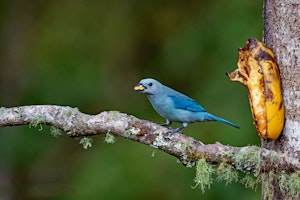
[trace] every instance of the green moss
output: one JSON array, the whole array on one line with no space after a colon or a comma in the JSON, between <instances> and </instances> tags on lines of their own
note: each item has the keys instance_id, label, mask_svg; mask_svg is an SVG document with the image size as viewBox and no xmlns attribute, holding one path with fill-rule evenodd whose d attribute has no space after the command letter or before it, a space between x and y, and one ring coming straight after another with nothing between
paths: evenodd
<instances>
[{"instance_id":1,"label":"green moss","mask_svg":"<svg viewBox=\"0 0 300 200\"><path fill-rule=\"evenodd\" d=\"M182 146L181 148L182 152L187 152L188 149L194 145L190 142L192 141L185 141Z\"/></svg>"},{"instance_id":2,"label":"green moss","mask_svg":"<svg viewBox=\"0 0 300 200\"><path fill-rule=\"evenodd\" d=\"M120 115L120 112L118 111L108 111L109 117L108 115L108 120L116 120L114 119Z\"/></svg>"},{"instance_id":3,"label":"green moss","mask_svg":"<svg viewBox=\"0 0 300 200\"><path fill-rule=\"evenodd\" d=\"M82 144L84 149L86 149L90 147L92 147L92 145L93 139L88 137L85 137L81 138L81 139L79 143L80 144Z\"/></svg>"},{"instance_id":4,"label":"green moss","mask_svg":"<svg viewBox=\"0 0 300 200\"><path fill-rule=\"evenodd\" d=\"M156 151L157 150L153 150L151 154L152 157L155 157Z\"/></svg>"},{"instance_id":5,"label":"green moss","mask_svg":"<svg viewBox=\"0 0 300 200\"><path fill-rule=\"evenodd\" d=\"M206 162L206 159L202 158L197 161L196 168L196 175L194 179L195 185L193 188L199 187L204 194L205 190L206 189L210 189L210 186L213 182L213 175L215 172L214 168Z\"/></svg>"},{"instance_id":6,"label":"green moss","mask_svg":"<svg viewBox=\"0 0 300 200\"><path fill-rule=\"evenodd\" d=\"M131 122L132 123L134 124L135 123L141 120L136 117L131 115L128 115L129 119Z\"/></svg>"},{"instance_id":7,"label":"green moss","mask_svg":"<svg viewBox=\"0 0 300 200\"><path fill-rule=\"evenodd\" d=\"M221 163L217 169L217 173L218 175L216 179L218 181L225 181L226 185L231 184L233 182L237 182L239 177L237 170L232 166L224 163Z\"/></svg>"},{"instance_id":8,"label":"green moss","mask_svg":"<svg viewBox=\"0 0 300 200\"><path fill-rule=\"evenodd\" d=\"M104 140L105 142L111 144L115 142L115 138L114 135L113 135L108 132L107 132L105 137Z\"/></svg>"},{"instance_id":9,"label":"green moss","mask_svg":"<svg viewBox=\"0 0 300 200\"><path fill-rule=\"evenodd\" d=\"M262 173L261 176L262 182L264 183L263 198L264 199L273 199L274 193L274 182L273 184L275 174L274 171L270 171L269 173Z\"/></svg>"},{"instance_id":10,"label":"green moss","mask_svg":"<svg viewBox=\"0 0 300 200\"><path fill-rule=\"evenodd\" d=\"M243 171L250 172L254 172L254 176L258 176L260 172L260 168L261 158L260 160L261 155L261 151L258 147L256 147L245 149L242 150L236 155L235 160L236 168Z\"/></svg>"},{"instance_id":11,"label":"green moss","mask_svg":"<svg viewBox=\"0 0 300 200\"><path fill-rule=\"evenodd\" d=\"M186 154L189 148L193 146L191 142L189 141L185 141L181 143L181 142L175 144L174 147L175 149L176 147L176 150L181 152L185 155L187 156Z\"/></svg>"},{"instance_id":12,"label":"green moss","mask_svg":"<svg viewBox=\"0 0 300 200\"><path fill-rule=\"evenodd\" d=\"M245 175L241 180L240 178L240 183L241 183L247 188L255 189L258 184L259 184L260 180L260 176L258 177L256 177L250 174L245 174Z\"/></svg>"},{"instance_id":13,"label":"green moss","mask_svg":"<svg viewBox=\"0 0 300 200\"><path fill-rule=\"evenodd\" d=\"M50 131L51 135L54 135L52 136L57 137L63 135L64 132L57 128L53 126L51 126Z\"/></svg>"},{"instance_id":14,"label":"green moss","mask_svg":"<svg viewBox=\"0 0 300 200\"><path fill-rule=\"evenodd\" d=\"M227 151L220 151L219 154L220 154L222 158L228 158L226 157L231 158L235 155L234 154L232 150L231 150Z\"/></svg>"},{"instance_id":15,"label":"green moss","mask_svg":"<svg viewBox=\"0 0 300 200\"><path fill-rule=\"evenodd\" d=\"M39 131L43 130L43 129L42 125L45 124L46 120L46 117L43 115L37 115L37 116L33 118L29 125L29 128L34 127L34 128L38 126L41 127L37 130Z\"/></svg>"},{"instance_id":16,"label":"green moss","mask_svg":"<svg viewBox=\"0 0 300 200\"><path fill-rule=\"evenodd\" d=\"M153 145L157 147L166 146L168 145L168 142L166 142L163 136L163 134L159 133L155 138L154 142L153 140Z\"/></svg>"},{"instance_id":17,"label":"green moss","mask_svg":"<svg viewBox=\"0 0 300 200\"><path fill-rule=\"evenodd\" d=\"M63 113L69 117L72 115L73 115L73 109L69 108L71 109L64 110Z\"/></svg>"},{"instance_id":18,"label":"green moss","mask_svg":"<svg viewBox=\"0 0 300 200\"><path fill-rule=\"evenodd\" d=\"M141 130L140 129L135 127L131 127L131 128L126 130L124 133L125 136L135 135L139 134Z\"/></svg>"},{"instance_id":19,"label":"green moss","mask_svg":"<svg viewBox=\"0 0 300 200\"><path fill-rule=\"evenodd\" d=\"M0 107L0 114L4 114L3 113L5 109L5 107Z\"/></svg>"},{"instance_id":20,"label":"green moss","mask_svg":"<svg viewBox=\"0 0 300 200\"><path fill-rule=\"evenodd\" d=\"M288 174L284 171L279 177L279 186L281 191L284 191L293 197L298 197L300 194L300 172L298 171L291 174Z\"/></svg>"},{"instance_id":21,"label":"green moss","mask_svg":"<svg viewBox=\"0 0 300 200\"><path fill-rule=\"evenodd\" d=\"M19 115L20 119L23 119L25 117L25 113L24 108L20 108L19 111ZM0 112L1 112L1 111L0 110Z\"/></svg>"},{"instance_id":22,"label":"green moss","mask_svg":"<svg viewBox=\"0 0 300 200\"><path fill-rule=\"evenodd\" d=\"M130 136L131 135L131 131L130 133L129 129L128 129L124 131L124 135L126 136Z\"/></svg>"},{"instance_id":23,"label":"green moss","mask_svg":"<svg viewBox=\"0 0 300 200\"><path fill-rule=\"evenodd\" d=\"M293 197L299 197L300 191L300 172L298 171L296 172L291 174L289 179L288 181L289 185L289 189L290 193Z\"/></svg>"},{"instance_id":24,"label":"green moss","mask_svg":"<svg viewBox=\"0 0 300 200\"><path fill-rule=\"evenodd\" d=\"M140 133L140 129L138 128L133 127L129 129L130 133L130 134L135 135Z\"/></svg>"}]
</instances>

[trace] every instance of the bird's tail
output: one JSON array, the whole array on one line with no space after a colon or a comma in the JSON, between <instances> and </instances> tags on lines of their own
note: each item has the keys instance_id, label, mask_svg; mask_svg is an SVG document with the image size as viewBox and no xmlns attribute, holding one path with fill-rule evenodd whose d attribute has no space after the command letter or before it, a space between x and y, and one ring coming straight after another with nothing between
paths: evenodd
<instances>
[{"instance_id":1,"label":"bird's tail","mask_svg":"<svg viewBox=\"0 0 300 200\"><path fill-rule=\"evenodd\" d=\"M235 124L228 121L222 118L215 116L211 114L209 114L210 116L208 117L212 120L210 121L217 121L228 125L232 126L236 128L241 128Z\"/></svg>"}]
</instances>

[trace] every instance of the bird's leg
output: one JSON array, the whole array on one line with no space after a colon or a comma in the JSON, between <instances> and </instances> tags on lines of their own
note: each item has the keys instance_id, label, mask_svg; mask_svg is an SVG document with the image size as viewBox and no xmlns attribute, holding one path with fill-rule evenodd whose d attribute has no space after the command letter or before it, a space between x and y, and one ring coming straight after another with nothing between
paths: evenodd
<instances>
[{"instance_id":1,"label":"bird's leg","mask_svg":"<svg viewBox=\"0 0 300 200\"><path fill-rule=\"evenodd\" d=\"M171 121L167 119L166 118L166 123L162 124L159 125L163 126L167 126L171 125L172 121Z\"/></svg>"},{"instance_id":2,"label":"bird's leg","mask_svg":"<svg viewBox=\"0 0 300 200\"><path fill-rule=\"evenodd\" d=\"M183 125L175 129L172 129L171 133L174 133L180 131L182 129L187 127L188 125L189 124L185 122L181 124Z\"/></svg>"}]
</instances>

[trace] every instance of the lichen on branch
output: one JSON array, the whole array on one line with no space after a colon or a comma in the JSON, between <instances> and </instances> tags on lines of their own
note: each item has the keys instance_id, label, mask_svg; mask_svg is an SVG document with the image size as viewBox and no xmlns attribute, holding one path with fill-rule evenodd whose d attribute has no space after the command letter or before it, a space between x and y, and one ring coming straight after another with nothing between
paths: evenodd
<instances>
[{"instance_id":1,"label":"lichen on branch","mask_svg":"<svg viewBox=\"0 0 300 200\"><path fill-rule=\"evenodd\" d=\"M66 106L46 105L34 105L30 106L25 106L8 108L0 107L0 127L9 126L28 125L40 128L44 125L49 125L54 127L51 132L56 136L61 134L59 130L64 132L71 137L80 137L82 138L94 135L110 133L110 135L119 136L147 145L165 152L175 157L182 163L187 166L192 166L201 159L205 159L209 163L216 166L223 164L223 166L228 166L244 172L258 174L262 172L277 171L285 171L285 173L292 173L300 170L300 164L297 159L291 158L284 154L272 151L260 147L254 146L236 147L220 144L222 143L208 144L204 144L200 141L198 141L191 137L184 135L179 132L175 133L171 133L169 129L152 122L136 118L136 117L115 111L105 111L95 115L90 115L80 112L79 109Z\"/></svg>"}]
</instances>

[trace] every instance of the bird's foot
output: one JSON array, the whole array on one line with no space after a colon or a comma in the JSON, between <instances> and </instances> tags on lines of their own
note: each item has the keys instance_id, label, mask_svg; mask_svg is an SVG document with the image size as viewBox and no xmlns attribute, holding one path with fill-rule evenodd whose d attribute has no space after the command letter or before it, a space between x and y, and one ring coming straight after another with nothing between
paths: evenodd
<instances>
[{"instance_id":1,"label":"bird's foot","mask_svg":"<svg viewBox=\"0 0 300 200\"><path fill-rule=\"evenodd\" d=\"M165 124L160 124L160 126L169 126L171 124L163 123Z\"/></svg>"},{"instance_id":2,"label":"bird's foot","mask_svg":"<svg viewBox=\"0 0 300 200\"><path fill-rule=\"evenodd\" d=\"M182 133L180 132L183 128L187 127L188 123L183 123L182 126L179 127L171 130L170 133L173 133L171 134L178 132Z\"/></svg>"},{"instance_id":3,"label":"bird's foot","mask_svg":"<svg viewBox=\"0 0 300 200\"><path fill-rule=\"evenodd\" d=\"M159 124L162 126L167 126L171 125L172 122L170 120L166 119L166 122L163 124Z\"/></svg>"},{"instance_id":4,"label":"bird's foot","mask_svg":"<svg viewBox=\"0 0 300 200\"><path fill-rule=\"evenodd\" d=\"M180 132L181 128L180 127L178 128L174 128L176 129L170 128L169 129L169 133L173 134L177 132L180 133L182 132Z\"/></svg>"}]
</instances>

